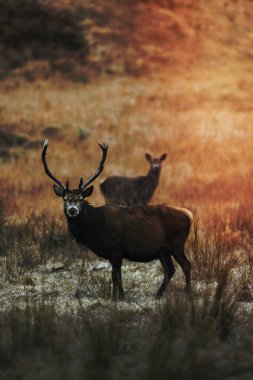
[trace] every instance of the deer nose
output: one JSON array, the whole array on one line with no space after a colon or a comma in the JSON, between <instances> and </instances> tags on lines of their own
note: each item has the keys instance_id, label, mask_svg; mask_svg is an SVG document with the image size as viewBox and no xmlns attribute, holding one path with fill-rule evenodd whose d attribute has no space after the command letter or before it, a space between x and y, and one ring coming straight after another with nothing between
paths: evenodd
<instances>
[{"instance_id":1,"label":"deer nose","mask_svg":"<svg viewBox=\"0 0 253 380\"><path fill-rule=\"evenodd\" d=\"M71 206L67 209L67 213L70 217L74 217L78 215L79 213L79 211L77 207L75 206Z\"/></svg>"}]
</instances>

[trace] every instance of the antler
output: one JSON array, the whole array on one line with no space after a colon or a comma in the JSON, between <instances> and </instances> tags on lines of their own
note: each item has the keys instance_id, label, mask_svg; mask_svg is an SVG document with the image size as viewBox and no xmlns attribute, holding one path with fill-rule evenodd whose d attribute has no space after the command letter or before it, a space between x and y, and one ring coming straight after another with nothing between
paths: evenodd
<instances>
[{"instance_id":1,"label":"antler","mask_svg":"<svg viewBox=\"0 0 253 380\"><path fill-rule=\"evenodd\" d=\"M48 167L46 160L46 155L48 144L48 140L45 140L43 147L42 156L42 160L46 174L55 182L65 191L69 190L68 189L69 183L69 179L67 182L65 187L56 177L55 178L49 170Z\"/></svg>"},{"instance_id":2,"label":"antler","mask_svg":"<svg viewBox=\"0 0 253 380\"><path fill-rule=\"evenodd\" d=\"M103 170L104 168L104 164L106 159L108 147L108 144L102 144L98 143L103 152L102 158L99 166L97 171L94 176L91 177L87 182L83 183L83 178L80 179L79 190L82 191L92 182L98 177Z\"/></svg>"}]
</instances>

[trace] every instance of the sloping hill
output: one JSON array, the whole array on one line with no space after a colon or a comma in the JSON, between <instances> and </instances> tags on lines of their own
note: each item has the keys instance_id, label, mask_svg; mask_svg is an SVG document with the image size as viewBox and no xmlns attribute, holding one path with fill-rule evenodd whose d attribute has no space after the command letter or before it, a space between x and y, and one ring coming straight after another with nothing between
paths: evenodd
<instances>
[{"instance_id":1,"label":"sloping hill","mask_svg":"<svg viewBox=\"0 0 253 380\"><path fill-rule=\"evenodd\" d=\"M71 1L27 0L11 0L7 2L0 0L1 13L0 20L0 50L1 56L0 69L2 78L8 75L23 75L28 79L45 78L60 73L71 79L79 81L87 81L102 74L111 75L125 74L138 76L165 68L174 70L203 60L240 59L252 59L250 51L253 41L251 22L253 14L253 3L249 0L228 1L222 0L200 1L196 2L188 0L127 1L105 0L90 1L76 0Z\"/></svg>"}]
</instances>

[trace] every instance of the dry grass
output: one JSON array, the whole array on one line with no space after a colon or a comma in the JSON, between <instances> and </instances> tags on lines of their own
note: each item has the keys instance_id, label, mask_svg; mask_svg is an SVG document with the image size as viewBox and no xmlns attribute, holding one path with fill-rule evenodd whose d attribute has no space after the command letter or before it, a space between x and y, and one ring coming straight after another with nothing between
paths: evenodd
<instances>
[{"instance_id":1,"label":"dry grass","mask_svg":"<svg viewBox=\"0 0 253 380\"><path fill-rule=\"evenodd\" d=\"M212 198L212 207L226 207L230 203L232 207L250 196L251 187L252 137L252 110L245 111L245 107L251 104L251 72L249 67L243 63L233 65L233 77L227 67L207 68L194 68L185 76L175 74L172 80L164 71L158 77L137 80L123 79L104 80L96 84L80 86L69 83L60 84L47 82L33 84L21 83L16 90L6 90L6 85L2 84L2 123L7 129L10 124L15 132L42 142L45 137L44 129L49 125L57 125L59 131L57 136L50 137L48 157L51 169L57 170L57 175L64 180L70 177L72 186L76 186L81 176L88 177L93 173L99 161L99 151L96 147L95 141L109 140L110 147L108 161L101 179L108 175L117 174L135 175L147 172L147 165L143 156L147 150L155 154L168 151L168 159L163 168L160 188L157 192L153 202L159 202L185 204L192 209L203 209L208 206ZM9 148L20 156L2 165L1 174L3 185L1 189L3 198L10 188L22 195L27 202L18 202L20 207L32 208L32 200L40 207L48 203L49 195L41 166L39 149ZM242 92L241 97L220 99L222 92L239 94L237 90L241 82L248 84ZM80 128L91 130L88 139L80 139ZM95 203L103 201L97 190L93 198ZM54 212L59 202L50 198Z\"/></svg>"},{"instance_id":2,"label":"dry grass","mask_svg":"<svg viewBox=\"0 0 253 380\"><path fill-rule=\"evenodd\" d=\"M211 299L206 291L200 300L191 303L184 296L174 293L161 305L157 305L153 311L141 309L126 308L114 305L95 304L89 310L80 302L77 312L59 314L53 305L46 302L26 299L23 309L12 304L8 312L0 312L1 332L0 348L1 362L0 374L6 379L19 378L33 379L36 372L36 378L43 379L46 373L53 379L84 378L92 379L100 377L106 378L129 378L129 373L133 379L150 379L156 376L163 379L168 377L175 378L179 375L184 379L193 379L205 376L209 379L229 378L235 374L246 380L252 373L252 363L249 349L252 344L252 319L240 319L235 302L227 292L224 282L220 282L217 288L215 297Z\"/></svg>"}]
</instances>

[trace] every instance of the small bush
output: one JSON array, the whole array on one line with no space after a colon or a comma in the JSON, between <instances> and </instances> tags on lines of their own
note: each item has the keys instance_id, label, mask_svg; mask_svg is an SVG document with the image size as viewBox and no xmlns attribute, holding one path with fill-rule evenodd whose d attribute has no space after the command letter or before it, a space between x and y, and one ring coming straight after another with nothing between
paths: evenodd
<instances>
[{"instance_id":1,"label":"small bush","mask_svg":"<svg viewBox=\"0 0 253 380\"><path fill-rule=\"evenodd\" d=\"M62 126L58 125L52 125L45 127L43 130L43 135L46 137L51 137L49 138L58 137L61 135L62 131Z\"/></svg>"},{"instance_id":2,"label":"small bush","mask_svg":"<svg viewBox=\"0 0 253 380\"><path fill-rule=\"evenodd\" d=\"M12 156L12 155L9 149L7 148L0 148L0 158L3 162L7 162L11 160Z\"/></svg>"},{"instance_id":3,"label":"small bush","mask_svg":"<svg viewBox=\"0 0 253 380\"><path fill-rule=\"evenodd\" d=\"M78 130L78 139L81 141L85 140L90 136L91 132L92 131L88 128L84 127L80 127Z\"/></svg>"},{"instance_id":4,"label":"small bush","mask_svg":"<svg viewBox=\"0 0 253 380\"><path fill-rule=\"evenodd\" d=\"M0 125L0 146L4 148L8 148L24 146L28 141L29 140L25 137L14 133L9 132L7 129L3 128Z\"/></svg>"}]
</instances>

